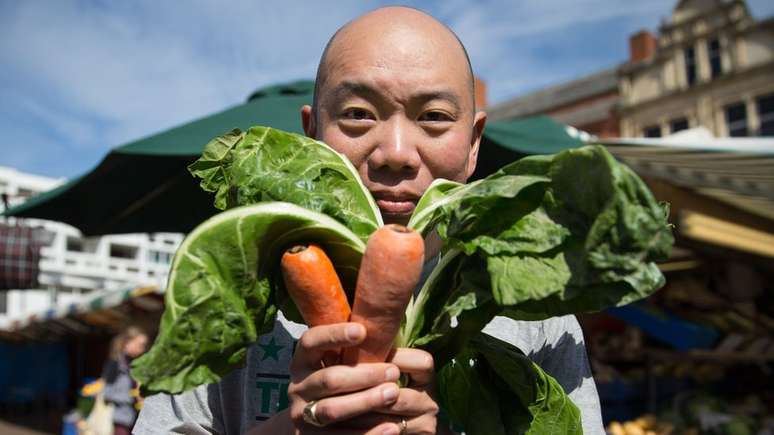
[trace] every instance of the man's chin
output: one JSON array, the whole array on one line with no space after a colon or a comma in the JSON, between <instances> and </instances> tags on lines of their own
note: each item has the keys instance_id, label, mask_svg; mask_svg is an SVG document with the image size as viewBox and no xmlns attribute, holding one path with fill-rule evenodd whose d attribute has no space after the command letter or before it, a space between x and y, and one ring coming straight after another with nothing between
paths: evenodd
<instances>
[{"instance_id":1,"label":"man's chin","mask_svg":"<svg viewBox=\"0 0 774 435\"><path fill-rule=\"evenodd\" d=\"M411 215L410 213L388 213L382 212L382 217L385 224L397 224L405 226L407 225L410 219Z\"/></svg>"}]
</instances>

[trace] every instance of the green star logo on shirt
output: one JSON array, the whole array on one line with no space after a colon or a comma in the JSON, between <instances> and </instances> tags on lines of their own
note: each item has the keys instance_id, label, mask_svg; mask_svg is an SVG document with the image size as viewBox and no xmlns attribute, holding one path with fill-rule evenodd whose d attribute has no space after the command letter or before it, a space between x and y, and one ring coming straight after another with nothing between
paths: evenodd
<instances>
[{"instance_id":1,"label":"green star logo on shirt","mask_svg":"<svg viewBox=\"0 0 774 435\"><path fill-rule=\"evenodd\" d=\"M261 361L265 361L266 359L271 358L278 362L279 360L278 354L280 350L284 348L284 346L280 346L276 344L274 336L270 340L267 344L259 344L259 346L263 351L263 356Z\"/></svg>"}]
</instances>

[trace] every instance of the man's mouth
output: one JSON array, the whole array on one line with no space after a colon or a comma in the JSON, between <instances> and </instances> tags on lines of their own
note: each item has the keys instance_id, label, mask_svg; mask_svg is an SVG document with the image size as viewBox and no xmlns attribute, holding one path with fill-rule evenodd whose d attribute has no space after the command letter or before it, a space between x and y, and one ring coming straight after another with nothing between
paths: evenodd
<instances>
[{"instance_id":1,"label":"man's mouth","mask_svg":"<svg viewBox=\"0 0 774 435\"><path fill-rule=\"evenodd\" d=\"M414 201L396 200L379 199L376 201L378 206L383 213L392 214L408 214L412 213L416 205Z\"/></svg>"},{"instance_id":2,"label":"man's mouth","mask_svg":"<svg viewBox=\"0 0 774 435\"><path fill-rule=\"evenodd\" d=\"M375 192L374 195L377 205L383 214L392 215L410 215L414 210L418 200L418 196L408 193Z\"/></svg>"}]
</instances>

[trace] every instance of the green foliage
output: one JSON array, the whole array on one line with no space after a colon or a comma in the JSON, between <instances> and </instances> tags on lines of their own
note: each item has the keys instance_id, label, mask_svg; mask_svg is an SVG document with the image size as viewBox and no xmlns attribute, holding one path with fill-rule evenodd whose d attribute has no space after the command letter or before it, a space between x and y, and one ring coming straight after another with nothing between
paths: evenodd
<instances>
[{"instance_id":1,"label":"green foliage","mask_svg":"<svg viewBox=\"0 0 774 435\"><path fill-rule=\"evenodd\" d=\"M277 309L289 300L275 275L284 249L299 241L320 243L337 267L337 271L348 288L353 288L356 274L365 246L359 237L331 218L288 203L265 203L256 205L236 208L219 214L201 224L184 241L175 255L165 295L165 311L161 320L160 333L150 351L133 362L132 373L146 393L165 392L178 393L202 384L217 382L226 374L243 365L247 346L261 334L271 330Z\"/></svg>"},{"instance_id":2,"label":"green foliage","mask_svg":"<svg viewBox=\"0 0 774 435\"><path fill-rule=\"evenodd\" d=\"M356 171L347 158L336 152L323 143L304 136L266 127L254 127L245 132L236 130L214 139L206 145L201 158L189 166L190 173L201 179L201 187L206 191L215 193L215 206L223 210L238 206L273 201L289 202L334 218L346 226L364 240L382 224L381 216L372 197L363 185Z\"/></svg>"},{"instance_id":3,"label":"green foliage","mask_svg":"<svg viewBox=\"0 0 774 435\"><path fill-rule=\"evenodd\" d=\"M508 343L478 332L459 353L438 371L437 381L441 404L454 425L464 428L466 435L508 434L582 434L580 411L569 399L559 384L515 347Z\"/></svg>"},{"instance_id":4,"label":"green foliage","mask_svg":"<svg viewBox=\"0 0 774 435\"><path fill-rule=\"evenodd\" d=\"M520 320L538 320L559 315L600 310L612 306L624 305L649 295L664 284L664 279L654 261L666 258L673 241L665 207L657 203L643 182L625 166L615 161L602 146L590 146L562 152L552 156L531 156L508 165L489 177L464 186L439 183L429 190L435 199L418 209L409 225L426 234L434 227L443 240L446 251L437 271L426 282L411 310L417 314L402 331L402 344L423 347L447 360L464 347L466 341L495 315L504 315Z\"/></svg>"}]
</instances>

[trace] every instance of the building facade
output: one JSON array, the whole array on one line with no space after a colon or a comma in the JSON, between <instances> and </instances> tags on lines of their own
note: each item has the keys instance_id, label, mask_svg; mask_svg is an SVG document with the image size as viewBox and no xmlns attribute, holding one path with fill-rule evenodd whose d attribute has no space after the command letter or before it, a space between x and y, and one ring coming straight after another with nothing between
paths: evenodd
<instances>
[{"instance_id":1,"label":"building facade","mask_svg":"<svg viewBox=\"0 0 774 435\"><path fill-rule=\"evenodd\" d=\"M662 23L656 37L648 32L638 32L630 39L631 59L619 68L620 100L619 111L622 137L661 137L689 128L704 127L718 137L739 136L774 136L774 18L755 22L743 0L682 0L677 3L669 20Z\"/></svg>"},{"instance_id":2,"label":"building facade","mask_svg":"<svg viewBox=\"0 0 774 435\"><path fill-rule=\"evenodd\" d=\"M512 99L487 109L488 118L493 121L514 119L537 115L546 115L557 121L601 138L615 137L619 136L619 122L616 110L619 99L617 68L610 68L596 73Z\"/></svg>"},{"instance_id":3,"label":"building facade","mask_svg":"<svg viewBox=\"0 0 774 435\"><path fill-rule=\"evenodd\" d=\"M65 223L34 219L0 218L0 223L8 225L23 225L42 228L38 281L40 288L19 290L0 290L0 320L47 310L59 305L67 306L92 292L102 290L116 290L133 286L164 286L173 255L183 238L183 234L167 233L110 235L99 237L83 237L79 230ZM55 179L24 173L11 168L0 167L0 193L4 200L0 207L1 212L8 206L18 205L32 195L51 189L64 182L64 179Z\"/></svg>"}]
</instances>

